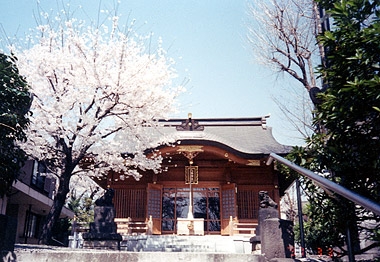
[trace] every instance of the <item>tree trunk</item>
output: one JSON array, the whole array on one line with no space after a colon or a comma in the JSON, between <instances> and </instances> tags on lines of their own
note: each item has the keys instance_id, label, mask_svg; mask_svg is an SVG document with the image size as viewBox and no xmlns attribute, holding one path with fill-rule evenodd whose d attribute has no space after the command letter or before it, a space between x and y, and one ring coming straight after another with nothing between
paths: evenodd
<instances>
[{"instance_id":1,"label":"tree trunk","mask_svg":"<svg viewBox=\"0 0 380 262\"><path fill-rule=\"evenodd\" d=\"M52 231L55 225L59 219L62 209L66 201L67 194L69 193L69 186L73 168L65 168L64 172L59 179L59 186L53 202L53 204L46 218L43 228L42 233L39 239L39 244L44 244L49 245L52 241Z\"/></svg>"}]
</instances>

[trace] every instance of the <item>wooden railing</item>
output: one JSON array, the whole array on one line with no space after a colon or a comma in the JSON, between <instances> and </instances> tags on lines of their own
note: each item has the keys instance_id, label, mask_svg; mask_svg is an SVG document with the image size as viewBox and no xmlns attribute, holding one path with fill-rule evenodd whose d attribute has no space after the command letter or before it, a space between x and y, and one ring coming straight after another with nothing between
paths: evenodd
<instances>
[{"instance_id":1,"label":"wooden railing","mask_svg":"<svg viewBox=\"0 0 380 262\"><path fill-rule=\"evenodd\" d=\"M248 223L240 222L235 218L234 220L231 216L230 219L229 226L230 230L230 234L231 236L236 235L247 235L252 236L256 234L256 229L258 225L258 223Z\"/></svg>"},{"instance_id":2,"label":"wooden railing","mask_svg":"<svg viewBox=\"0 0 380 262\"><path fill-rule=\"evenodd\" d=\"M130 217L126 218L115 218L114 221L117 225L117 233L121 234L122 235L136 235L143 234L150 235L152 234L153 226L152 217L149 218L144 221L134 221Z\"/></svg>"}]
</instances>

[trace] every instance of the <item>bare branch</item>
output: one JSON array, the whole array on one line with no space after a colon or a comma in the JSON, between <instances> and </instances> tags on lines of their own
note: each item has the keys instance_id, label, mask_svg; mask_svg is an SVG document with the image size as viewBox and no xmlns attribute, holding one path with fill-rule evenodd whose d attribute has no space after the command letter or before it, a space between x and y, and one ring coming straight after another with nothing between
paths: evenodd
<instances>
[{"instance_id":1,"label":"bare branch","mask_svg":"<svg viewBox=\"0 0 380 262\"><path fill-rule=\"evenodd\" d=\"M298 81L308 90L315 86L316 80L314 72L314 68L319 60L319 56L316 39L316 28L314 2L311 0L304 0L298 1L292 0L280 1L272 0L265 2L258 0L253 0L249 8L250 17L252 21L248 28L249 32L248 39L258 60L269 66L274 66L280 71L285 72Z\"/></svg>"}]
</instances>

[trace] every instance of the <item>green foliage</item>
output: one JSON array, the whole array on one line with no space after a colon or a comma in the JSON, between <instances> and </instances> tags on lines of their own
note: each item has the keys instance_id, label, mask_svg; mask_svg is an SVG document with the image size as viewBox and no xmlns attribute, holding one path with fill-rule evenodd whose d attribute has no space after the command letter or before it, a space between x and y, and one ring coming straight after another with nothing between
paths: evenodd
<instances>
[{"instance_id":1,"label":"green foliage","mask_svg":"<svg viewBox=\"0 0 380 262\"><path fill-rule=\"evenodd\" d=\"M289 158L302 166L317 172L329 179L366 197L380 203L380 78L379 74L380 64L380 38L379 1L360 0L320 0L319 2L330 15L333 22L332 30L319 37L319 41L327 48L328 62L327 66L319 68L321 75L327 82L329 87L320 97L322 103L318 105L315 111L314 123L321 131L313 135L309 140L307 148L295 148ZM309 210L309 221L305 224L307 245L314 253L318 247L325 250L332 246L341 248L344 255L343 240L347 228L351 229L354 247L360 248L357 241L359 231L369 236L375 236L379 229L364 227L361 222L370 219L380 222L380 217L370 212L365 212L351 203L329 192L324 191L309 181L303 181L308 193L310 203Z\"/></svg>"},{"instance_id":2,"label":"green foliage","mask_svg":"<svg viewBox=\"0 0 380 262\"><path fill-rule=\"evenodd\" d=\"M27 126L29 122L27 115L31 102L31 97L28 91L28 86L25 80L19 73L15 64L16 58L12 56L8 56L4 54L0 53L0 197L3 197L8 191L16 178L20 168L22 166L25 159L25 153L14 143L17 141L25 141L26 137L24 130Z\"/></svg>"},{"instance_id":3,"label":"green foliage","mask_svg":"<svg viewBox=\"0 0 380 262\"><path fill-rule=\"evenodd\" d=\"M379 182L380 164L380 112L375 108L380 108L380 79L379 75L380 63L380 21L378 15L379 1L357 0L346 1L328 1L335 5L329 10L334 22L334 30L320 37L320 41L329 49L328 55L329 67L319 69L329 84L327 92L322 95L323 102L316 110L315 122L324 127L327 132L316 134L312 144L314 149L322 149L317 153L321 154L319 162L331 171L331 178L363 195L376 201L380 200Z\"/></svg>"},{"instance_id":4,"label":"green foliage","mask_svg":"<svg viewBox=\"0 0 380 262\"><path fill-rule=\"evenodd\" d=\"M341 234L337 228L331 228L330 225L335 223L336 218L336 206L331 199L325 198L322 206L317 205L314 203L309 204L304 212L308 215L308 220L304 222L305 239L306 247L312 254L317 254L319 248L322 250L324 255L328 255L329 246L330 247L344 246L344 235ZM314 214L320 214L317 216Z\"/></svg>"},{"instance_id":5,"label":"green foliage","mask_svg":"<svg viewBox=\"0 0 380 262\"><path fill-rule=\"evenodd\" d=\"M94 192L90 195L87 194L87 191L85 191L81 194L78 197L75 190L72 190L68 201L68 208L74 212L75 216L75 221L83 226L88 227L90 222L94 222L94 194L97 192Z\"/></svg>"},{"instance_id":6,"label":"green foliage","mask_svg":"<svg viewBox=\"0 0 380 262\"><path fill-rule=\"evenodd\" d=\"M308 179L297 174L288 168L281 167L281 172L287 173L290 177L299 177L304 192L308 199L308 204L306 208L303 212L308 219L304 222L305 243L307 252L314 254L318 254L321 249L325 255L331 246L343 248L344 244L345 224L340 225L344 220L338 216L346 212L338 211L340 207L335 198L335 196L324 191L316 184ZM307 141L309 146L305 148L301 147L294 147L292 152L286 157L296 164L319 173L325 177L330 174L325 173L325 167L321 166L320 159L321 152L320 148L313 146L315 135ZM299 225L297 224L295 228L295 240L300 243Z\"/></svg>"}]
</instances>

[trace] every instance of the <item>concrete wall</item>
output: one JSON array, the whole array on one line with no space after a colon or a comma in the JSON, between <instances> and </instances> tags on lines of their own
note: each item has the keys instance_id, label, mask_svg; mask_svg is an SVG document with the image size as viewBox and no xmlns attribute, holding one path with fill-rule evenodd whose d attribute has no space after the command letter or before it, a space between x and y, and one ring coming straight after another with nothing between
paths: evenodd
<instances>
[{"instance_id":1,"label":"concrete wall","mask_svg":"<svg viewBox=\"0 0 380 262\"><path fill-rule=\"evenodd\" d=\"M16 243L25 243L25 239L23 236L25 228L25 224L27 211L29 207L29 205L25 205L18 205L18 218L19 222L18 223L16 239Z\"/></svg>"},{"instance_id":2,"label":"concrete wall","mask_svg":"<svg viewBox=\"0 0 380 262\"><path fill-rule=\"evenodd\" d=\"M264 257L260 255L242 254L205 253L177 252L169 253L171 252L124 252L116 251L71 249L53 250L49 249L43 250L31 250L26 249L24 250L16 249L12 255L16 258L18 262L43 261L61 261L59 262L78 261L105 262L105 261L120 262L130 261L149 262L153 261L157 262L161 261L168 262L176 262L180 261L193 262L209 262L213 261L226 262L249 262L265 262Z\"/></svg>"}]
</instances>

